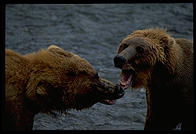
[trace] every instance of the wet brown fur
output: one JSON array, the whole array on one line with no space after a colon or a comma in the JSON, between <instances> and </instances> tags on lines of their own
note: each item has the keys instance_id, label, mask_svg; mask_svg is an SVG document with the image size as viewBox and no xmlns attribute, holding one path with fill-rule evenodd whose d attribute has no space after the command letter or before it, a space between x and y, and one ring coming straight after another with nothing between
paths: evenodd
<instances>
[{"instance_id":1,"label":"wet brown fur","mask_svg":"<svg viewBox=\"0 0 196 134\"><path fill-rule=\"evenodd\" d=\"M121 43L118 51L118 55L123 49L125 43L130 40L135 38L139 38L143 39L146 43L146 50L147 54L140 57L134 59L134 64L139 68L135 67L138 72L132 86L133 88L137 88L146 87L147 111L145 126L145 130L170 130L174 128L178 123L182 123L182 130L192 130L193 128L193 77L193 42L185 39L175 39L170 35L163 29L156 28L154 29L138 30L129 35ZM122 69L127 67L129 65L123 65ZM147 68L143 66L148 65Z\"/></svg>"},{"instance_id":2,"label":"wet brown fur","mask_svg":"<svg viewBox=\"0 0 196 134\"><path fill-rule=\"evenodd\" d=\"M5 126L7 130L31 130L33 125L33 118L36 113L41 112L51 112L51 110L56 110L62 112L68 109L81 109L90 107L100 99L95 89L103 90L97 86L101 83L97 73L90 64L84 59L70 52L65 51L60 48L56 46L52 45L46 50L40 50L39 52L28 54L23 56L11 50L6 49L5 63L6 83L6 97ZM114 84L105 80L101 80L108 83L113 87Z\"/></svg>"}]
</instances>

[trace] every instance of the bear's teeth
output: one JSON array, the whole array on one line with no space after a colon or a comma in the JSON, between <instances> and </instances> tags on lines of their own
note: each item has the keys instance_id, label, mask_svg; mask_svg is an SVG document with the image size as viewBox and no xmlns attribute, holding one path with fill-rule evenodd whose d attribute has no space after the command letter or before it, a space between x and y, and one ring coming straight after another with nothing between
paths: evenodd
<instances>
[{"instance_id":1,"label":"bear's teeth","mask_svg":"<svg viewBox=\"0 0 196 134\"><path fill-rule=\"evenodd\" d=\"M123 86L127 85L125 84L127 83L122 82L122 80L120 80L120 84Z\"/></svg>"},{"instance_id":2,"label":"bear's teeth","mask_svg":"<svg viewBox=\"0 0 196 134\"><path fill-rule=\"evenodd\" d=\"M102 103L106 104L111 105L115 104L116 100L104 100L100 103Z\"/></svg>"},{"instance_id":3,"label":"bear's teeth","mask_svg":"<svg viewBox=\"0 0 196 134\"><path fill-rule=\"evenodd\" d=\"M112 104L110 105L115 104L116 101L114 100L107 100L108 104Z\"/></svg>"},{"instance_id":4,"label":"bear's teeth","mask_svg":"<svg viewBox=\"0 0 196 134\"><path fill-rule=\"evenodd\" d=\"M133 74L131 74L127 81L127 84L131 84L130 83L132 79Z\"/></svg>"},{"instance_id":5,"label":"bear's teeth","mask_svg":"<svg viewBox=\"0 0 196 134\"><path fill-rule=\"evenodd\" d=\"M131 74L127 79L127 77L123 75L121 81L120 79L120 83L121 87L125 89L126 88L127 88L130 83L131 85L131 82L133 74Z\"/></svg>"},{"instance_id":6,"label":"bear's teeth","mask_svg":"<svg viewBox=\"0 0 196 134\"><path fill-rule=\"evenodd\" d=\"M124 89L128 87L128 84L126 82L122 82L122 80L120 80L120 86Z\"/></svg>"}]
</instances>

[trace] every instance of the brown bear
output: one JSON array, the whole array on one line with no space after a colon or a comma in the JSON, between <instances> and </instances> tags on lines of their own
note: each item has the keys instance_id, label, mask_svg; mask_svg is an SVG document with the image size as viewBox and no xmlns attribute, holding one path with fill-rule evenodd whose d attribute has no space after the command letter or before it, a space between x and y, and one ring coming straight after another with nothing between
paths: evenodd
<instances>
[{"instance_id":1,"label":"brown bear","mask_svg":"<svg viewBox=\"0 0 196 134\"><path fill-rule=\"evenodd\" d=\"M101 102L107 104L113 104L115 99L121 98L124 94L124 90L120 86L113 83L109 81L99 77L97 72L93 68L89 62L75 54L66 51L56 46L52 45L46 50L42 50L36 53L27 54L23 56L11 50L7 49L5 51L5 80L6 84L5 97L5 105L4 128L7 130L31 130L33 126L33 121L34 115L40 112L44 112L49 113L53 111L51 110L56 110L60 112L63 112L69 109L75 109L80 110L84 108L88 108L97 102Z\"/></svg>"},{"instance_id":2,"label":"brown bear","mask_svg":"<svg viewBox=\"0 0 196 134\"><path fill-rule=\"evenodd\" d=\"M147 110L145 125L144 130L173 130L177 124L181 123L181 130L193 130L193 107L194 103L193 88L193 42L189 40L185 39L180 39L174 38L168 34L166 30L157 28L151 28L153 29L138 30L129 35L124 39L122 41L118 50L118 54L114 58L114 65L122 70L121 74L122 78L120 83L123 88L127 88L129 84L133 88L139 88L144 87L146 88Z\"/></svg>"}]
</instances>

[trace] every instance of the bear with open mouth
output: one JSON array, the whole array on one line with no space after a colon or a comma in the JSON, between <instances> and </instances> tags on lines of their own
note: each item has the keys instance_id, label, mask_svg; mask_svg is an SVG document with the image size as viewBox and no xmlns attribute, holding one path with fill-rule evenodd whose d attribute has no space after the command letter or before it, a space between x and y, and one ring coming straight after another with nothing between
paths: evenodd
<instances>
[{"instance_id":1,"label":"bear with open mouth","mask_svg":"<svg viewBox=\"0 0 196 134\"><path fill-rule=\"evenodd\" d=\"M114 65L122 70L120 84L122 88L126 88L130 86L135 89L144 87L146 90L147 108L147 112L145 124L145 130L171 130L175 128L178 123L182 123L181 130L193 130L193 109L194 104L193 85L193 42L189 40L185 39L174 38L165 31L167 30L156 28L151 29L137 30L129 35L124 39L122 41L118 50L118 54L114 58Z\"/></svg>"},{"instance_id":2,"label":"bear with open mouth","mask_svg":"<svg viewBox=\"0 0 196 134\"><path fill-rule=\"evenodd\" d=\"M105 79L99 77L97 72L93 68L89 62L75 54L64 50L52 44L47 50L40 50L39 52L27 54L23 56L9 49L5 50L5 95L5 101L4 130L31 130L33 126L33 119L34 115L40 112L50 113L54 110L61 112L66 112L66 110L73 109L81 110L82 109L91 107L94 103L100 102L106 104L113 104L116 102L113 100L123 97L125 91L118 85Z\"/></svg>"}]
</instances>

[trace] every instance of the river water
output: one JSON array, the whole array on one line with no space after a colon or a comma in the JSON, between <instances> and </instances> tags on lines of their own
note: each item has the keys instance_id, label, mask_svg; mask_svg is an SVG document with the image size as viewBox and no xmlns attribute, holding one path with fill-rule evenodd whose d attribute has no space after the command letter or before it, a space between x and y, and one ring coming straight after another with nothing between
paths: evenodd
<instances>
[{"instance_id":1,"label":"river water","mask_svg":"<svg viewBox=\"0 0 196 134\"><path fill-rule=\"evenodd\" d=\"M183 3L173 4L168 4L62 4L35 4L31 5L25 4L20 4L14 5L10 4L6 5L6 38L5 47L12 49L22 54L38 51L42 48L47 48L49 45L54 44L59 46L65 50L71 51L88 60L99 73L100 76L116 83L118 83L120 70L114 67L113 62L113 58L122 39L135 30L156 27L167 28L169 32L175 37L182 38L193 39L193 5L190 3ZM60 115L58 112L56 118L55 116L42 113L37 114L34 119L33 130L116 130L143 130L146 112L146 106L145 89L140 89L136 90L128 89L123 98L119 99L114 105L106 105L99 103L95 104L90 108L79 111L73 110L68 111L67 114Z\"/></svg>"}]
</instances>

